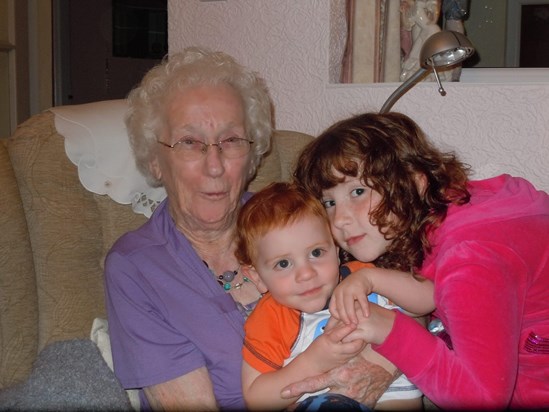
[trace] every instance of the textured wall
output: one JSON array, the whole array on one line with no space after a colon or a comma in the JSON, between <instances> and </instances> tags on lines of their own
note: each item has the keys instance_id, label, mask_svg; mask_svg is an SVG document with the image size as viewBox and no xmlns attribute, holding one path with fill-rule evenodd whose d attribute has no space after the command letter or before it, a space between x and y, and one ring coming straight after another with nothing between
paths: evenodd
<instances>
[{"instance_id":1,"label":"textured wall","mask_svg":"<svg viewBox=\"0 0 549 412\"><path fill-rule=\"evenodd\" d=\"M336 120L364 111L378 111L385 100L399 84L394 83L363 85L343 85L329 84L329 54L330 2L326 0L228 0L224 1L168 0L169 14L169 48L171 53L192 45L200 45L225 51L261 73L269 85L276 109L276 128L317 134ZM527 177L540 188L549 192L549 79L547 82L490 84L476 83L445 83L447 96L441 97L433 83L419 84L396 104L393 109L410 115L418 122L431 138L444 148L455 150L473 167L480 178L503 172Z\"/></svg>"}]
</instances>

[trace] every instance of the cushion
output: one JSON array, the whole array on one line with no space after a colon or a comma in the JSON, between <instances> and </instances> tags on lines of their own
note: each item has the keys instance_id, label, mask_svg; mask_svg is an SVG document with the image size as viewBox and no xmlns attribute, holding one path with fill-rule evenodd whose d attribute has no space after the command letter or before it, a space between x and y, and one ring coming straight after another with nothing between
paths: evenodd
<instances>
[{"instance_id":1,"label":"cushion","mask_svg":"<svg viewBox=\"0 0 549 412\"><path fill-rule=\"evenodd\" d=\"M135 212L150 216L155 207L166 195L164 188L154 188L148 185L144 177L137 169L129 142L124 122L124 117L127 110L127 100L122 99L102 101L84 104L54 107L49 110L55 114L55 128L65 139L65 150L68 157L77 168L79 178L83 186L91 192L103 195L107 195L116 202L123 204L131 204Z\"/></svg>"},{"instance_id":2,"label":"cushion","mask_svg":"<svg viewBox=\"0 0 549 412\"><path fill-rule=\"evenodd\" d=\"M93 322L90 336L91 340L95 343L101 354L103 359L110 369L114 371L108 326L108 320L101 318L96 318ZM139 390L127 390L126 393L130 401L132 406L136 411L140 410Z\"/></svg>"},{"instance_id":3,"label":"cushion","mask_svg":"<svg viewBox=\"0 0 549 412\"><path fill-rule=\"evenodd\" d=\"M131 411L132 407L124 391L112 371L103 360L96 345L89 339L60 341L49 345L39 354L28 380L0 392L0 410L92 410Z\"/></svg>"}]
</instances>

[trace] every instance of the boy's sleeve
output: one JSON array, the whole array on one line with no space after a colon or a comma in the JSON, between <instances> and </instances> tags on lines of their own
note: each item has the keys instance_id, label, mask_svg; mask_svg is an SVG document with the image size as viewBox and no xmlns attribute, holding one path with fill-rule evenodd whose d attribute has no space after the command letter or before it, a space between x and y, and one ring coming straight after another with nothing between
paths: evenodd
<instances>
[{"instance_id":1,"label":"boy's sleeve","mask_svg":"<svg viewBox=\"0 0 549 412\"><path fill-rule=\"evenodd\" d=\"M375 267L375 265L371 263L367 263L355 260L354 261L350 261L343 264L340 268L340 274L342 278L343 279L350 274L360 269L365 268L371 268Z\"/></svg>"},{"instance_id":2,"label":"boy's sleeve","mask_svg":"<svg viewBox=\"0 0 549 412\"><path fill-rule=\"evenodd\" d=\"M264 373L280 369L284 366L284 361L290 357L291 349L297 337L300 321L300 312L284 307L276 303L268 293L260 301L247 320L244 326L245 332L243 351L243 360L259 372Z\"/></svg>"}]
</instances>

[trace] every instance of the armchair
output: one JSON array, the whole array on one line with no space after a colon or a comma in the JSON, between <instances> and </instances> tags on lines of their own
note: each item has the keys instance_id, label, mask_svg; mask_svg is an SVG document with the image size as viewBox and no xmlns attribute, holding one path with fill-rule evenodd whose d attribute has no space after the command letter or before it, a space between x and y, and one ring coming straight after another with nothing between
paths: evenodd
<instances>
[{"instance_id":1,"label":"armchair","mask_svg":"<svg viewBox=\"0 0 549 412\"><path fill-rule=\"evenodd\" d=\"M106 253L121 234L142 224L148 218L143 214L134 212L130 204L122 204L112 199L117 197L109 186L117 184L115 178L103 180L104 191L94 187L91 192L85 176L94 167L93 160L101 167L99 160L86 158L72 149L88 145L87 151L101 152L95 146L100 139L93 135L100 129L102 135L111 123L116 126L105 141L112 144L125 137L122 120L127 102L120 100L50 109L31 118L19 126L12 137L0 142L0 185L2 192L0 199L0 276L0 390L27 379L39 353L47 346L55 342L89 338L93 320L98 317L106 318L103 284L103 261ZM254 191L272 181L289 179L292 163L301 149L312 137L305 134L288 131L275 131L273 139L273 148L260 167L249 189ZM81 145L74 146L74 138L66 134L77 134ZM129 153L114 153L116 158L126 159ZM134 167L131 161L124 171Z\"/></svg>"}]
</instances>

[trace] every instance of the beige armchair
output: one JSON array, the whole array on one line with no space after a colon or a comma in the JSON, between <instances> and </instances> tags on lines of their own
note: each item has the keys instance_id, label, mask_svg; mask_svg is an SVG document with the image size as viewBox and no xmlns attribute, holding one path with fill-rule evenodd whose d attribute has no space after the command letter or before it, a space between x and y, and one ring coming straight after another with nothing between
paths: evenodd
<instances>
[{"instance_id":1,"label":"beige armchair","mask_svg":"<svg viewBox=\"0 0 549 412\"><path fill-rule=\"evenodd\" d=\"M103 259L112 244L121 234L142 224L148 218L134 212L130 205L117 203L108 196L90 192L82 186L76 166L67 158L65 143L66 138L56 130L55 114L49 110L33 117L18 127L14 135L5 141L0 141L0 257L0 389L25 380L38 354L46 345L57 341L89 338L93 319L99 317L106 317L103 286ZM253 191L272 181L289 179L292 163L300 150L312 137L301 133L286 131L275 131L272 150L249 188ZM101 110L104 101L88 106L73 106L64 114L70 118L71 110Z\"/></svg>"}]
</instances>

